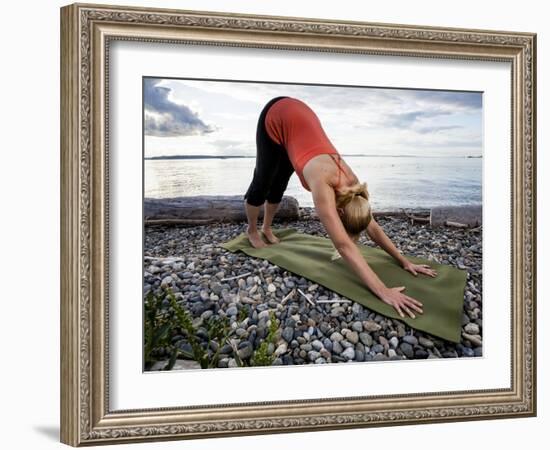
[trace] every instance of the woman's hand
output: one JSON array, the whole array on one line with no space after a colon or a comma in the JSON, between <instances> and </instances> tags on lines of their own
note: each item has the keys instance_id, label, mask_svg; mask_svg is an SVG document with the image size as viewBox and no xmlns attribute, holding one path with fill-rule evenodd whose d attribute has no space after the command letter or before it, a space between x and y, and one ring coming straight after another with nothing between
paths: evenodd
<instances>
[{"instance_id":1,"label":"woman's hand","mask_svg":"<svg viewBox=\"0 0 550 450\"><path fill-rule=\"evenodd\" d=\"M415 264L407 260L407 261L403 262L402 266L404 270L408 271L414 275L417 276L418 273L421 273L434 277L438 274L434 269L431 269L429 265L425 264Z\"/></svg>"},{"instance_id":2,"label":"woman's hand","mask_svg":"<svg viewBox=\"0 0 550 450\"><path fill-rule=\"evenodd\" d=\"M383 302L393 307L399 313L401 317L405 317L403 311L403 310L413 318L417 316L411 311L414 310L422 314L423 312L422 303L415 299L400 292L405 289L404 285L399 287L385 288L378 296Z\"/></svg>"}]
</instances>

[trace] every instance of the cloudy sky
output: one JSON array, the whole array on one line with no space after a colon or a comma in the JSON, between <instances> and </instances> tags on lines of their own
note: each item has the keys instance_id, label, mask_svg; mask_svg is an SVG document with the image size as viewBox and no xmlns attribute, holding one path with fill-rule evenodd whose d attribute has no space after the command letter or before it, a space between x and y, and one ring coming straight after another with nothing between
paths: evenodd
<instances>
[{"instance_id":1,"label":"cloudy sky","mask_svg":"<svg viewBox=\"0 0 550 450\"><path fill-rule=\"evenodd\" d=\"M258 117L265 103L275 96L285 95L303 100L316 112L329 138L341 154L455 156L482 155L482 94L466 92L321 86L243 82L207 81L145 78L143 102L145 110L145 156L192 155L255 155L255 135Z\"/></svg>"}]
</instances>

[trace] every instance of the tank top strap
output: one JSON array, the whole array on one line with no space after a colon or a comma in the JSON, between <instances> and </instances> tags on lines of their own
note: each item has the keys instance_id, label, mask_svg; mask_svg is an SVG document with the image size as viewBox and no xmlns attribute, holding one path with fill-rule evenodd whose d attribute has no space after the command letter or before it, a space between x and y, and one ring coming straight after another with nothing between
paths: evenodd
<instances>
[{"instance_id":1,"label":"tank top strap","mask_svg":"<svg viewBox=\"0 0 550 450\"><path fill-rule=\"evenodd\" d=\"M340 185L341 173L344 173L344 171L339 161L341 161L341 157L338 153L338 159L337 161L334 157L334 154L329 154L334 161L337 165L339 169L338 185L339 183ZM346 175L347 177L347 174Z\"/></svg>"}]
</instances>

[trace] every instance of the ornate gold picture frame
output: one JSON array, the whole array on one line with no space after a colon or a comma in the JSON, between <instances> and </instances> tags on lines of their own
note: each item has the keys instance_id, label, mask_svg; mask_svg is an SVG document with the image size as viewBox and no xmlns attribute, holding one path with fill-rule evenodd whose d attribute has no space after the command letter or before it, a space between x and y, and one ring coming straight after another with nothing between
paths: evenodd
<instances>
[{"instance_id":1,"label":"ornate gold picture frame","mask_svg":"<svg viewBox=\"0 0 550 450\"><path fill-rule=\"evenodd\" d=\"M76 446L268 433L309 431L345 428L536 416L536 34L530 33L402 25L306 18L84 4L72 4L61 8L61 387L61 442ZM112 410L109 399L109 233L109 120L109 49L114 41L129 41L189 45L199 44L262 49L267 51L286 50L462 60L508 62L511 68L511 147L506 155L511 155L511 225L511 326L510 387L505 388L315 399L189 406L127 410Z\"/></svg>"}]
</instances>

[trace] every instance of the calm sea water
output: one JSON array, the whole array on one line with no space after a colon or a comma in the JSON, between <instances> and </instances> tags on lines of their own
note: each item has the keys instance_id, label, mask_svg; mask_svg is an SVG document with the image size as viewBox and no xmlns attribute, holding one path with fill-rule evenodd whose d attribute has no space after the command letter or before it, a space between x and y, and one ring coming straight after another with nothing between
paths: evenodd
<instances>
[{"instance_id":1,"label":"calm sea water","mask_svg":"<svg viewBox=\"0 0 550 450\"><path fill-rule=\"evenodd\" d=\"M367 182L374 210L395 210L401 208L425 208L464 204L478 204L482 202L482 158L444 157L362 156L356 157L345 157L347 162L360 179ZM252 178L256 158L221 158L219 159L145 160L145 197L157 198L199 195L244 195ZM311 194L302 187L296 175L292 174L286 193L297 198L301 206L313 206Z\"/></svg>"}]
</instances>

